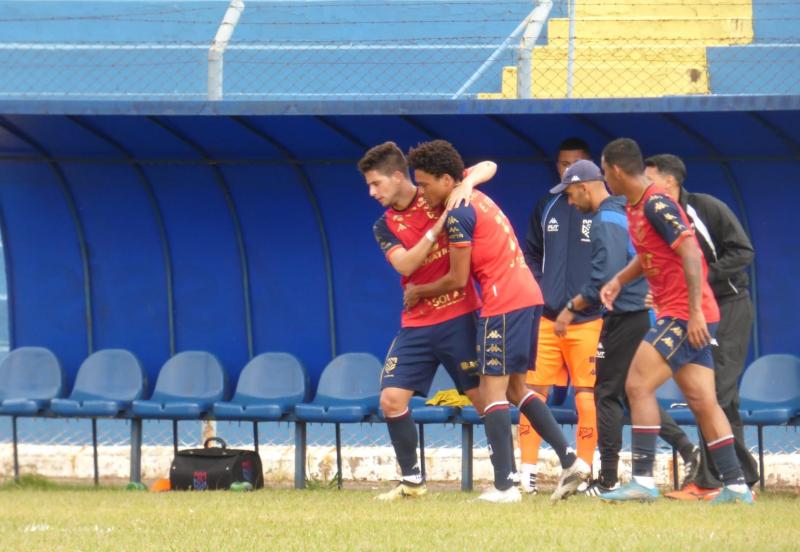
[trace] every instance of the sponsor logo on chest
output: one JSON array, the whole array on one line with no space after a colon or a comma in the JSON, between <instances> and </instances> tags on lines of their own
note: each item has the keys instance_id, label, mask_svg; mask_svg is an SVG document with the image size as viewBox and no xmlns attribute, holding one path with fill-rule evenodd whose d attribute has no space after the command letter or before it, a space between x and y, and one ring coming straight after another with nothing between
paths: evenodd
<instances>
[{"instance_id":1,"label":"sponsor logo on chest","mask_svg":"<svg viewBox=\"0 0 800 552\"><path fill-rule=\"evenodd\" d=\"M581 227L581 241L588 243L590 242L590 232L592 223L592 219L583 219Z\"/></svg>"}]
</instances>

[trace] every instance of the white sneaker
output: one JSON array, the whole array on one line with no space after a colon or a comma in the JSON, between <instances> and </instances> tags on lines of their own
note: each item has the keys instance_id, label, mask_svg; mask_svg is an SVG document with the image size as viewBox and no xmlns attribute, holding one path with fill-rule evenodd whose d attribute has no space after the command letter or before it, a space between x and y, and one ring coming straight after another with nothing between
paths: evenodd
<instances>
[{"instance_id":1,"label":"white sneaker","mask_svg":"<svg viewBox=\"0 0 800 552\"><path fill-rule=\"evenodd\" d=\"M494 503L516 503L521 502L521 494L519 488L515 486L513 486L508 489L501 491L493 486L484 492L475 500Z\"/></svg>"},{"instance_id":2,"label":"white sneaker","mask_svg":"<svg viewBox=\"0 0 800 552\"><path fill-rule=\"evenodd\" d=\"M575 493L582 482L589 481L591 477L591 467L578 457L571 467L562 470L562 473L557 487L551 496L551 501L555 502L567 498Z\"/></svg>"}]
</instances>

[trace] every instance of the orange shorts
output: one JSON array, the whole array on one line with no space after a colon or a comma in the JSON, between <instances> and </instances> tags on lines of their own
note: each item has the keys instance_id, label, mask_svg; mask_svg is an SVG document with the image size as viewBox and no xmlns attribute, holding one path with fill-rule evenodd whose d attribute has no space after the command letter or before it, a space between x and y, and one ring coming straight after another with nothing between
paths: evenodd
<instances>
[{"instance_id":1,"label":"orange shorts","mask_svg":"<svg viewBox=\"0 0 800 552\"><path fill-rule=\"evenodd\" d=\"M568 326L566 338L557 337L554 332L555 323L542 317L539 328L537 354L534 367L526 373L526 383L530 385L547 386L555 385L566 386L568 376L573 387L594 387L596 378L596 358L598 343L603 323L602 319Z\"/></svg>"}]
</instances>

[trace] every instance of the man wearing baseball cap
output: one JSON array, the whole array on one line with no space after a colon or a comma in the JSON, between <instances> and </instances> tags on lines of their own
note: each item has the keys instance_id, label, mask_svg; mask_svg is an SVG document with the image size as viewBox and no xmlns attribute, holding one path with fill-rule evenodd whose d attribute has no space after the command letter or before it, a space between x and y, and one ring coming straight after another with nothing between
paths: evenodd
<instances>
[{"instance_id":1,"label":"man wearing baseball cap","mask_svg":"<svg viewBox=\"0 0 800 552\"><path fill-rule=\"evenodd\" d=\"M535 361L526 375L526 385L544 401L553 386L565 387L569 381L575 393L577 421L575 432L577 455L588 464L592 464L597 443L597 436L594 394L596 349L602 325L600 304L577 310L569 302L588 281L591 270L591 250L590 231L593 215L582 213L569 204L565 193L547 193L534 208L524 244L525 259L540 286L544 300L542 316L538 333L538 344ZM519 424L519 440L522 460L520 474L521 488L528 493L536 493L537 466L541 437L522 415ZM559 180L563 180L566 170L577 162L590 159L589 146L580 138L570 138L560 143L556 164ZM560 336L555 333L555 319L565 307L574 309L575 316L567 331Z\"/></svg>"},{"instance_id":2,"label":"man wearing baseball cap","mask_svg":"<svg viewBox=\"0 0 800 552\"><path fill-rule=\"evenodd\" d=\"M624 421L625 382L631 361L642 339L650 328L650 316L644 300L649 288L644 278L640 277L624 287L614 304L614 309L603 313L603 324L596 356L596 380L594 389L601 463L599 476L586 493L596 496L618 487L618 467ZM555 335L565 335L575 316L573 312L600 305L600 288L626 266L635 253L629 238L624 196L610 196L606 188L601 170L590 160L580 160L566 170L561 183L551 189L551 193L565 193L569 203L583 213L593 214L590 235L592 251L592 265L590 278L577 295L571 299L572 309L564 308L555 320ZM694 446L666 412L661 411L661 437L683 453L688 449L690 458Z\"/></svg>"}]
</instances>

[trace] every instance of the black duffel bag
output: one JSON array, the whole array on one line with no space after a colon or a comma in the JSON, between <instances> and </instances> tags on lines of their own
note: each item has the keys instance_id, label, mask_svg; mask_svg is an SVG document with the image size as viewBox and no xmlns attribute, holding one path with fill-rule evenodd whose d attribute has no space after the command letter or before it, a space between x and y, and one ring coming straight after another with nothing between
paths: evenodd
<instances>
[{"instance_id":1,"label":"black duffel bag","mask_svg":"<svg viewBox=\"0 0 800 552\"><path fill-rule=\"evenodd\" d=\"M189 449L178 451L172 463L170 473L171 490L228 490L233 483L248 482L255 488L263 488L263 474L260 456L252 450L229 449L223 438L211 437L205 441L203 449ZM209 447L211 442L219 443L220 447Z\"/></svg>"}]
</instances>

